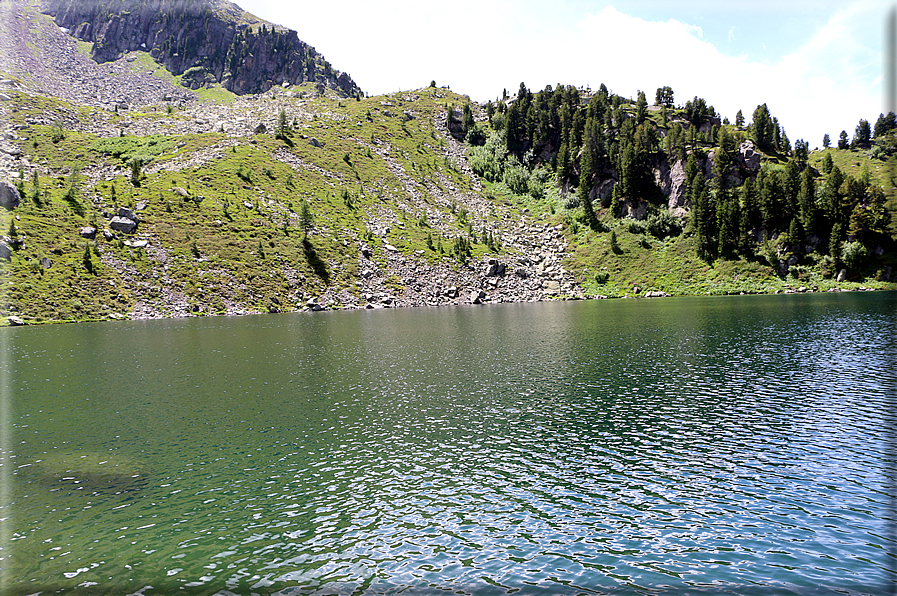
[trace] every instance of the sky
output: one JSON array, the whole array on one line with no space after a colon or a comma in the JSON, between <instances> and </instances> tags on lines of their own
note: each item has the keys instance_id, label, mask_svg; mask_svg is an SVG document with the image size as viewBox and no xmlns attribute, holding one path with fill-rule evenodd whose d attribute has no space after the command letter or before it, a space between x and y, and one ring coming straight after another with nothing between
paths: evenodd
<instances>
[{"instance_id":1,"label":"sky","mask_svg":"<svg viewBox=\"0 0 897 596\"><path fill-rule=\"evenodd\" d=\"M431 80L480 102L500 97L504 89L513 94L523 82L534 93L547 85L568 84L596 89L603 83L613 92L633 99L641 89L652 103L657 87L671 86L678 106L698 95L733 122L739 108L748 123L756 106L765 102L793 142L800 138L817 148L827 132L835 143L842 129L852 136L861 117L873 124L880 113L893 109L884 98L885 23L895 3L888 0L756 0L752 2L651 0L605 1L571 0L457 0L436 3L424 0L343 0L339 2L284 2L280 0L237 0L239 6L260 18L296 30L300 39L315 47L335 68L349 73L364 92L374 95L426 87Z\"/></svg>"}]
</instances>

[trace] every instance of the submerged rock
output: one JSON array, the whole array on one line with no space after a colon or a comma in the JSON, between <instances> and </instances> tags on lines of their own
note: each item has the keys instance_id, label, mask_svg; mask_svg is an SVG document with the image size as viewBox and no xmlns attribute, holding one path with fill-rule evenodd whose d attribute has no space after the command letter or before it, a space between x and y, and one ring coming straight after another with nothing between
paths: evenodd
<instances>
[{"instance_id":1,"label":"submerged rock","mask_svg":"<svg viewBox=\"0 0 897 596\"><path fill-rule=\"evenodd\" d=\"M67 452L44 455L34 466L42 482L54 488L67 487L90 492L116 493L139 489L148 481L148 469L136 460L125 456L109 453L83 452Z\"/></svg>"}]
</instances>

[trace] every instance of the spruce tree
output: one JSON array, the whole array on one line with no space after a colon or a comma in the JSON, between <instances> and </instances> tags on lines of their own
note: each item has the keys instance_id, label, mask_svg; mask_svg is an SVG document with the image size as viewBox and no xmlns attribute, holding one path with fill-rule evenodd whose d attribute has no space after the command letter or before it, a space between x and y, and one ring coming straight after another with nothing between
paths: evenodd
<instances>
[{"instance_id":1,"label":"spruce tree","mask_svg":"<svg viewBox=\"0 0 897 596\"><path fill-rule=\"evenodd\" d=\"M848 149L849 147L848 139L848 135L846 131L842 130L839 136L838 149Z\"/></svg>"}]
</instances>

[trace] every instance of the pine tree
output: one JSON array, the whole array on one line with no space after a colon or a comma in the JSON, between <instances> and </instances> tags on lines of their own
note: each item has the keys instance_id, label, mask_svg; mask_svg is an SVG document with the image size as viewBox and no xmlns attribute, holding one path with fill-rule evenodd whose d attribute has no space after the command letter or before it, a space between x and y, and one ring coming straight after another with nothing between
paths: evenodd
<instances>
[{"instance_id":1,"label":"pine tree","mask_svg":"<svg viewBox=\"0 0 897 596\"><path fill-rule=\"evenodd\" d=\"M636 120L637 124L642 124L645 120L647 116L647 102L645 94L643 91L639 90L638 93L638 97L636 105Z\"/></svg>"},{"instance_id":2,"label":"pine tree","mask_svg":"<svg viewBox=\"0 0 897 596\"><path fill-rule=\"evenodd\" d=\"M744 126L744 117L742 113L742 110L739 109L736 115L735 124L736 126L740 127Z\"/></svg>"},{"instance_id":3,"label":"pine tree","mask_svg":"<svg viewBox=\"0 0 897 596\"><path fill-rule=\"evenodd\" d=\"M776 128L765 103L756 108L753 114L752 129L754 139L760 149L764 151L769 151L773 149L775 145Z\"/></svg>"},{"instance_id":4,"label":"pine tree","mask_svg":"<svg viewBox=\"0 0 897 596\"><path fill-rule=\"evenodd\" d=\"M871 138L871 130L869 122L865 119L861 119L858 124L855 130L855 134L852 140L851 147L857 148L870 142Z\"/></svg>"},{"instance_id":5,"label":"pine tree","mask_svg":"<svg viewBox=\"0 0 897 596\"><path fill-rule=\"evenodd\" d=\"M806 231L812 231L815 227L817 218L816 214L815 193L815 181L811 173L810 168L806 168L801 172L800 179L800 189L798 199L800 214L800 218Z\"/></svg>"},{"instance_id":6,"label":"pine tree","mask_svg":"<svg viewBox=\"0 0 897 596\"><path fill-rule=\"evenodd\" d=\"M846 131L842 130L839 136L838 149L848 149L849 147L848 139L848 135Z\"/></svg>"},{"instance_id":7,"label":"pine tree","mask_svg":"<svg viewBox=\"0 0 897 596\"><path fill-rule=\"evenodd\" d=\"M598 139L599 133L597 124L593 122L587 129L580 165L580 176L579 193L583 206L587 225L594 228L595 222L595 216L590 196L594 177L597 171L598 153L599 155Z\"/></svg>"},{"instance_id":8,"label":"pine tree","mask_svg":"<svg viewBox=\"0 0 897 596\"><path fill-rule=\"evenodd\" d=\"M303 199L301 203L299 216L301 228L303 232L303 243L307 240L308 233L312 226L313 225L314 217L310 207L307 201Z\"/></svg>"},{"instance_id":9,"label":"pine tree","mask_svg":"<svg viewBox=\"0 0 897 596\"><path fill-rule=\"evenodd\" d=\"M824 148L827 149L829 148L831 144L831 140L829 134L825 132L822 143Z\"/></svg>"}]
</instances>

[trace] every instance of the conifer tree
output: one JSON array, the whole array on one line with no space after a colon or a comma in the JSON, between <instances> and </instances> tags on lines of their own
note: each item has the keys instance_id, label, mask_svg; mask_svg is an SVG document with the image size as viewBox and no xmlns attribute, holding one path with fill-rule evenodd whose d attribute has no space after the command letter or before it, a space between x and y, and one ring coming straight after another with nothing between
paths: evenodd
<instances>
[{"instance_id":1,"label":"conifer tree","mask_svg":"<svg viewBox=\"0 0 897 596\"><path fill-rule=\"evenodd\" d=\"M638 95L636 106L636 124L642 124L645 120L647 116L647 102L645 94L643 91L639 90Z\"/></svg>"},{"instance_id":2,"label":"conifer tree","mask_svg":"<svg viewBox=\"0 0 897 596\"><path fill-rule=\"evenodd\" d=\"M848 149L849 147L848 139L848 135L846 131L842 130L839 136L838 149Z\"/></svg>"}]
</instances>

